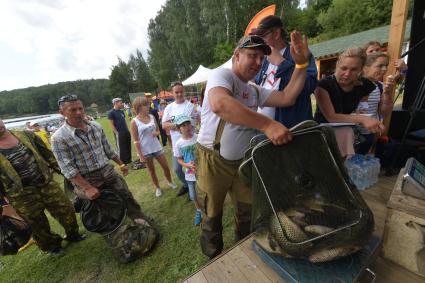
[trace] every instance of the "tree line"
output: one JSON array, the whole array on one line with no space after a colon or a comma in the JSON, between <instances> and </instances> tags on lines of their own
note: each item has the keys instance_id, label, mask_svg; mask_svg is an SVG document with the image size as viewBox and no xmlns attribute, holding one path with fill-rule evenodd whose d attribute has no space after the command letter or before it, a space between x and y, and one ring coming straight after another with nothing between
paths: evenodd
<instances>
[{"instance_id":1,"label":"tree line","mask_svg":"<svg viewBox=\"0 0 425 283\"><path fill-rule=\"evenodd\" d=\"M229 59L238 40L242 36L249 21L258 11L272 4L276 4L276 15L281 17L287 32L297 29L308 36L310 44L388 24L391 18L392 0L309 0L305 1L293 0L270 1L248 0L167 0L155 17L150 20L148 28L149 46L148 54L145 58L139 49L126 60L118 56L118 64L113 66L108 80L84 80L0 93L0 113L44 113L55 109L55 102L61 94L71 91L81 96L84 102L96 101L98 105L109 105L112 97L128 97L127 94L133 92L157 92L163 89L168 89L170 82L177 80L183 80L195 72L200 64L209 67L217 67ZM300 2L306 5L300 8Z\"/></svg>"},{"instance_id":2,"label":"tree line","mask_svg":"<svg viewBox=\"0 0 425 283\"><path fill-rule=\"evenodd\" d=\"M24 114L40 114L53 113L58 111L57 99L66 94L76 94L83 101L84 105L89 106L92 102L96 102L99 105L111 105L108 79L92 79L90 80L79 80L45 85L38 87L31 87L23 89L19 89L10 91L4 91L0 92L0 118L7 118L8 116L12 116Z\"/></svg>"}]
</instances>

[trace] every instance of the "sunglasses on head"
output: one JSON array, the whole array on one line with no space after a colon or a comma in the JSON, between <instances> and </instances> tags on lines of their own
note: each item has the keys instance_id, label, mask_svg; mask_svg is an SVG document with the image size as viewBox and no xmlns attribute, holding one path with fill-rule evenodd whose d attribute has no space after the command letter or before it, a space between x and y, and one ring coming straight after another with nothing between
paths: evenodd
<instances>
[{"instance_id":1,"label":"sunglasses on head","mask_svg":"<svg viewBox=\"0 0 425 283\"><path fill-rule=\"evenodd\" d=\"M66 102L74 101L78 100L78 97L79 96L71 94L73 95L67 95L63 96L60 98L59 98L58 102L58 106L64 105L62 104Z\"/></svg>"},{"instance_id":2,"label":"sunglasses on head","mask_svg":"<svg viewBox=\"0 0 425 283\"><path fill-rule=\"evenodd\" d=\"M265 45L265 43L263 39L259 36L253 35L249 36L248 35L245 39L244 37L243 41L239 44L239 48L244 48L248 47L261 45Z\"/></svg>"},{"instance_id":3,"label":"sunglasses on head","mask_svg":"<svg viewBox=\"0 0 425 283\"><path fill-rule=\"evenodd\" d=\"M173 87L178 85L183 86L182 82L178 81L175 81L170 84L170 88L172 89Z\"/></svg>"}]
</instances>

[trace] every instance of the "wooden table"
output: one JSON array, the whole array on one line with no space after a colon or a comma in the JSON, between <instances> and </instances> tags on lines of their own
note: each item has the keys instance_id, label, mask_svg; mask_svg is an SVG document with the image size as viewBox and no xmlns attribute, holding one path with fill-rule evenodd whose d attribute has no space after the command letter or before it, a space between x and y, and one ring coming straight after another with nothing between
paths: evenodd
<instances>
[{"instance_id":1,"label":"wooden table","mask_svg":"<svg viewBox=\"0 0 425 283\"><path fill-rule=\"evenodd\" d=\"M203 282L207 283L240 282L266 283L273 282L284 282L270 267L265 264L251 248L253 238L250 236L239 242L190 276L181 282L188 283ZM397 176L389 177L381 176L378 184L363 192L362 195L374 213L375 221L375 234L382 236L384 227L387 209L386 205L395 183ZM377 277L375 282L380 283L425 283L424 279L398 265L391 262L379 256L375 262L370 265L370 269L375 272Z\"/></svg>"}]
</instances>

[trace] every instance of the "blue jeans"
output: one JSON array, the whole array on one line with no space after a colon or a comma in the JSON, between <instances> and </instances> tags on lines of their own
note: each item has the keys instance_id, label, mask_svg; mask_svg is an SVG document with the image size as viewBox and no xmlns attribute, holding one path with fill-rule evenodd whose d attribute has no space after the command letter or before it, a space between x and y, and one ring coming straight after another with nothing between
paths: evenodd
<instances>
[{"instance_id":1,"label":"blue jeans","mask_svg":"<svg viewBox=\"0 0 425 283\"><path fill-rule=\"evenodd\" d=\"M184 174L182 166L178 163L177 159L178 158L173 155L172 156L173 170L178 178L180 180L184 187L188 188L188 185L185 179L185 174Z\"/></svg>"},{"instance_id":2,"label":"blue jeans","mask_svg":"<svg viewBox=\"0 0 425 283\"><path fill-rule=\"evenodd\" d=\"M186 181L188 185L189 193L189 197L191 201L195 201L197 196L196 189L196 181Z\"/></svg>"}]
</instances>

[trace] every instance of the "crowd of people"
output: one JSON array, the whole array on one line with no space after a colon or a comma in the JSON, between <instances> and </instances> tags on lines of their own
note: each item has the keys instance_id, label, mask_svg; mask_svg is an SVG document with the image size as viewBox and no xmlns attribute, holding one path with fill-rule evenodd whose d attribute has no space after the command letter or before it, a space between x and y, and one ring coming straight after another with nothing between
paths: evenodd
<instances>
[{"instance_id":1,"label":"crowd of people","mask_svg":"<svg viewBox=\"0 0 425 283\"><path fill-rule=\"evenodd\" d=\"M73 184L74 190L79 197L91 200L97 199L105 188L112 189L126 200L129 217L136 222L144 222L145 216L122 176L126 176L131 159L132 142L140 162L146 165L157 197L163 194L155 169L155 159L163 171L169 188L174 190L178 187L174 181L164 151L169 135L172 158L172 170L182 186L177 192L178 197L188 193L195 207L194 222L201 230L200 242L203 253L212 259L223 251L222 220L225 197L229 194L235 209L235 240L241 239L250 233L252 192L239 178L238 169L251 138L259 132L263 133L276 145L288 144L293 139L289 128L303 121L313 119L320 123L352 123L361 126L362 142L355 145L353 127L336 127L335 132L342 158L347 158L355 153L368 153L376 137L385 130L381 119L392 110L391 91L395 81L392 77L384 79L390 59L375 41L362 48L354 46L342 52L336 64L335 73L318 81L314 57L308 49L307 39L298 32L290 33L290 45L286 40L286 34L280 18L268 15L250 35L241 38L234 51L232 69L219 68L210 75L203 90L199 110L185 98L182 82L171 82L170 89L175 99L171 104L161 100L159 110L153 107L150 95L136 98L132 103L131 123L128 129L123 99L117 97L112 100L113 108L107 116L116 141L118 153L113 150L100 124L87 120L82 102L74 95L62 96L58 102L59 111L65 118L64 124L46 141L36 124L29 125L33 131L8 131L0 120L0 183L3 197L9 201L16 211L33 228L33 237L40 249L54 254L61 253L61 237L51 232L43 209L48 210L65 228L67 242L84 240L84 235L79 234L72 205L52 178L52 171L59 172ZM311 98L313 93L318 103L313 116ZM395 64L403 73L405 66L398 59ZM121 173L117 172L108 160L114 160ZM197 190L202 193L203 201L198 200Z\"/></svg>"}]
</instances>

